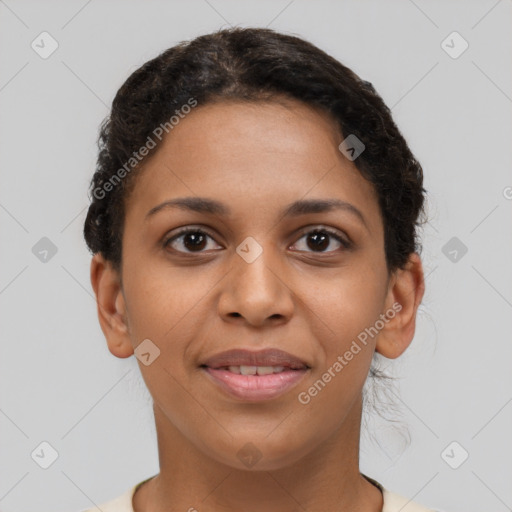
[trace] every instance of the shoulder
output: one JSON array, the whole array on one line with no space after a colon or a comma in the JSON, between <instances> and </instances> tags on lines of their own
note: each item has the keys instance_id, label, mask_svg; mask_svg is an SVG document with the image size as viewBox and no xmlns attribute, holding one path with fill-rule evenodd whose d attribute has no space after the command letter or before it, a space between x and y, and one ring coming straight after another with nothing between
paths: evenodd
<instances>
[{"instance_id":1,"label":"shoulder","mask_svg":"<svg viewBox=\"0 0 512 512\"><path fill-rule=\"evenodd\" d=\"M88 509L79 511L80 512L97 512L99 508L103 512L133 512L133 497L138 487L145 482L140 482L127 490L121 495L113 499Z\"/></svg>"},{"instance_id":2,"label":"shoulder","mask_svg":"<svg viewBox=\"0 0 512 512\"><path fill-rule=\"evenodd\" d=\"M126 490L123 494L113 499L88 509L79 511L80 512L97 512L99 508L103 512L134 512L133 507L133 497L138 488L148 481L158 475L154 475L149 477Z\"/></svg>"},{"instance_id":3,"label":"shoulder","mask_svg":"<svg viewBox=\"0 0 512 512\"><path fill-rule=\"evenodd\" d=\"M444 512L442 511L426 507L399 494L386 489L381 483L370 477L363 475L369 481L380 489L383 495L383 507L382 512Z\"/></svg>"},{"instance_id":4,"label":"shoulder","mask_svg":"<svg viewBox=\"0 0 512 512\"><path fill-rule=\"evenodd\" d=\"M401 495L384 488L383 491L383 508L382 512L442 512L442 511L430 508L428 508Z\"/></svg>"}]
</instances>

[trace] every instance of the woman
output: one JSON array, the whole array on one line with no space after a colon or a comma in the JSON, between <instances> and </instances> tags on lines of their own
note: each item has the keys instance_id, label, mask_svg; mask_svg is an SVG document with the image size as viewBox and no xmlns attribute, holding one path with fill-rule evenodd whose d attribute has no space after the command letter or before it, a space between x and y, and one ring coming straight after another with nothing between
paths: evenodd
<instances>
[{"instance_id":1,"label":"woman","mask_svg":"<svg viewBox=\"0 0 512 512\"><path fill-rule=\"evenodd\" d=\"M225 511L285 512L295 510L418 512L430 510L391 491L359 471L359 446L364 384L376 353L394 360L406 350L414 337L416 313L425 289L416 231L423 211L424 194L422 171L373 86L305 40L266 29L238 28L208 34L169 49L134 72L119 90L101 131L98 164L91 186L92 200L83 231L92 254L91 280L97 299L99 320L111 353L122 359L135 354L153 402L161 472L129 489L124 495L100 506L104 512Z\"/></svg>"}]
</instances>

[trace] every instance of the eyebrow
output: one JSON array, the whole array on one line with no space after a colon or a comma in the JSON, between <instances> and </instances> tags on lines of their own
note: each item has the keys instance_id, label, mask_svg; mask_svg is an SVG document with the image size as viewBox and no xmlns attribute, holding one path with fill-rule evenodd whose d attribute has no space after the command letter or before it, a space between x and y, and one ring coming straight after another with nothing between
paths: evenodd
<instances>
[{"instance_id":1,"label":"eyebrow","mask_svg":"<svg viewBox=\"0 0 512 512\"><path fill-rule=\"evenodd\" d=\"M324 213L336 210L344 210L355 215L367 228L368 226L364 217L360 210L350 203L339 199L302 199L294 202L286 206L282 213L282 217L294 217L302 215L318 213ZM146 215L146 220L160 211L168 209L177 208L184 210L221 216L229 216L231 213L231 209L219 201L203 197L183 197L166 201L150 209Z\"/></svg>"}]
</instances>

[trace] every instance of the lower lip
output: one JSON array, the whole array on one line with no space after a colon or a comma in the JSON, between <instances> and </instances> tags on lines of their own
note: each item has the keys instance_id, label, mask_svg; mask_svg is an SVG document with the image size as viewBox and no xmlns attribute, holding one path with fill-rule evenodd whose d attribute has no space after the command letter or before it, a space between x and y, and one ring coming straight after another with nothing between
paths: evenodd
<instances>
[{"instance_id":1,"label":"lower lip","mask_svg":"<svg viewBox=\"0 0 512 512\"><path fill-rule=\"evenodd\" d=\"M256 401L269 400L277 397L285 393L295 386L305 375L308 369L298 370L288 370L278 373L266 375L246 375L236 374L224 369L216 369L205 367L203 369L210 375L214 382L229 394L234 397L248 401Z\"/></svg>"}]
</instances>

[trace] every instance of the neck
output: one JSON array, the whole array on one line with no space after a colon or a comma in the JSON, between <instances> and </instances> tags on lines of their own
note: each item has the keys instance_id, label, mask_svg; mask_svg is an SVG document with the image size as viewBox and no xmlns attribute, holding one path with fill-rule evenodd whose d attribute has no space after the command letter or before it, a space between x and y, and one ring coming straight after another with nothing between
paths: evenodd
<instances>
[{"instance_id":1,"label":"neck","mask_svg":"<svg viewBox=\"0 0 512 512\"><path fill-rule=\"evenodd\" d=\"M156 405L154 409L159 450L160 474L140 487L133 499L134 512L182 511L224 512L250 509L255 512L290 512L298 510L313 510L381 512L383 503L381 492L359 473L359 446L361 411L362 403L359 399L334 435L320 444L292 465L273 470L263 471L236 469L207 456L176 428Z\"/></svg>"}]
</instances>

